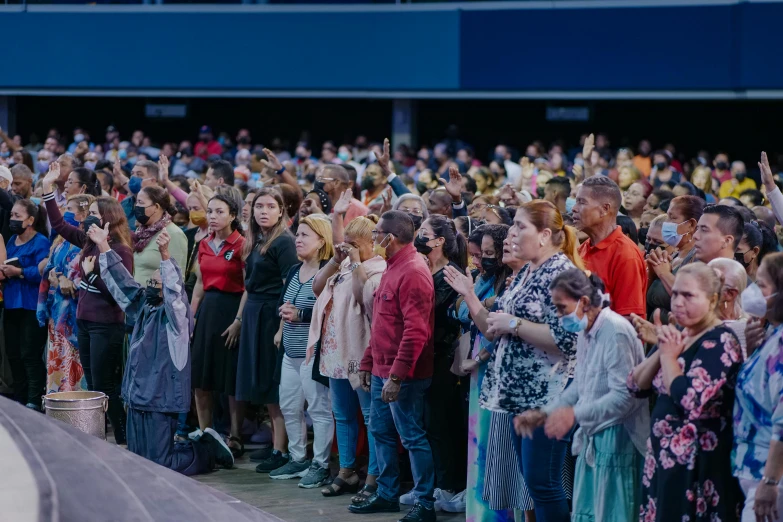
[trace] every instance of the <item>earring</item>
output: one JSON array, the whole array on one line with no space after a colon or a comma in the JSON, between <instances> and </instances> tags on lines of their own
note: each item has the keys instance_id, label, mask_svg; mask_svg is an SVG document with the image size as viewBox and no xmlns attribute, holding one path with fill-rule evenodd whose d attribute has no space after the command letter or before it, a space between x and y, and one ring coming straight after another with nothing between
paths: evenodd
<instances>
[{"instance_id":1,"label":"earring","mask_svg":"<svg viewBox=\"0 0 783 522\"><path fill-rule=\"evenodd\" d=\"M724 303L724 309L725 311L728 307L728 303L726 300Z\"/></svg>"}]
</instances>

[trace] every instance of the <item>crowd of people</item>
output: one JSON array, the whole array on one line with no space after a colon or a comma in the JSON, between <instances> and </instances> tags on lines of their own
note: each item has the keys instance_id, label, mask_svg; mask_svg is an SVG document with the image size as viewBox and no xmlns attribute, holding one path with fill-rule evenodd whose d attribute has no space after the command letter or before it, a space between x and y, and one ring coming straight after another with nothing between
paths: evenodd
<instances>
[{"instance_id":1,"label":"crowd of people","mask_svg":"<svg viewBox=\"0 0 783 522\"><path fill-rule=\"evenodd\" d=\"M39 410L42 394L83 389L108 395L108 417L117 445L188 476L230 466L244 453L248 419L268 419L269 445L249 454L259 473L331 496L352 494L347 506L352 513L397 512L410 505L403 522L435 521L437 511L466 512L467 521L783 521L783 394L783 270L781 181L761 152L758 187L744 163L704 151L688 161L669 145L655 152L646 140L635 151L612 148L606 136L583 135L577 149L531 143L522 155L501 144L484 163L454 132L441 143L415 151L358 137L353 144L324 143L318 159L307 142L298 142L291 156L279 139L266 148L254 145L247 130L215 140L209 127L201 127L198 142L157 146L139 130L126 143L111 125L104 144L93 144L84 129L75 129L72 142L51 131L44 144L0 134L0 215L4 350L16 401ZM409 461L414 488L400 491L404 461ZM340 470L329 469L335 436Z\"/></svg>"}]
</instances>

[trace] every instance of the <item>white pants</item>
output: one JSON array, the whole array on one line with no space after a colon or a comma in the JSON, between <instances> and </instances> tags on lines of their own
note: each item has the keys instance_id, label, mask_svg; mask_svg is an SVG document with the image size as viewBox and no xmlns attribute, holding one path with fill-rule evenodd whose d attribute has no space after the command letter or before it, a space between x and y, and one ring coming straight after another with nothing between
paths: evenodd
<instances>
[{"instance_id":1,"label":"white pants","mask_svg":"<svg viewBox=\"0 0 783 522\"><path fill-rule=\"evenodd\" d=\"M313 423L314 435L313 451L314 455L313 461L323 467L328 467L334 433L334 426L329 389L312 379L313 359L307 365L304 358L289 358L286 354L282 363L281 380L279 390L280 407L284 418L289 441L289 452L292 460L301 461L306 457L307 429L304 412L305 400L308 404L307 411Z\"/></svg>"},{"instance_id":2,"label":"white pants","mask_svg":"<svg viewBox=\"0 0 783 522\"><path fill-rule=\"evenodd\" d=\"M760 484L760 481L752 480L741 478L740 483L742 489L745 494L746 498L741 517L741 522L756 522L756 517L754 511L754 501L756 490ZM778 486L777 508L779 517L776 522L783 522L783 488Z\"/></svg>"}]
</instances>

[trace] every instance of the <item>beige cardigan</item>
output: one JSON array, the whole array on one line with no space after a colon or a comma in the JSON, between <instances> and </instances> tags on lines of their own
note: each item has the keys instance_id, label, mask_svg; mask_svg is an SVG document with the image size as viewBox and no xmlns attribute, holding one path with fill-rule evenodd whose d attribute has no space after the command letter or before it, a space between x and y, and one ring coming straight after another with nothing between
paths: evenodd
<instances>
[{"instance_id":1,"label":"beige cardigan","mask_svg":"<svg viewBox=\"0 0 783 522\"><path fill-rule=\"evenodd\" d=\"M386 268L386 261L378 255L363 262L362 265L368 277L363 289L363 303L357 303L352 290L352 273L349 269L350 259L344 260L338 273L330 277L314 306L308 338L306 362L313 356L316 343L320 340L325 310L329 302L333 299L332 314L336 314L336 343L340 350L339 354L343 367L347 369L351 368L350 361L361 361L370 339L370 319L372 315L372 306L374 293ZM353 388L357 389L360 385L358 370L349 372L349 380ZM335 282L341 274L344 281L336 287Z\"/></svg>"}]
</instances>

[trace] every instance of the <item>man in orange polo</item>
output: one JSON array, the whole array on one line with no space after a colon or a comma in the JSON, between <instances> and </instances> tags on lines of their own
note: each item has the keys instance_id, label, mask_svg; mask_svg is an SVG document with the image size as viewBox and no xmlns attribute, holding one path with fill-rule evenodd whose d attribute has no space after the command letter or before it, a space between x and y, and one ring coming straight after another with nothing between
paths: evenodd
<instances>
[{"instance_id":1,"label":"man in orange polo","mask_svg":"<svg viewBox=\"0 0 783 522\"><path fill-rule=\"evenodd\" d=\"M575 205L571 211L575 227L583 232L590 238L580 246L579 253L585 262L587 269L596 274L603 280L610 295L611 310L626 317L633 313L646 318L646 300L647 278L644 259L637 245L623 234L621 227L615 225L622 198L621 191L615 182L604 176L596 176L586 179L578 189Z\"/></svg>"}]
</instances>

